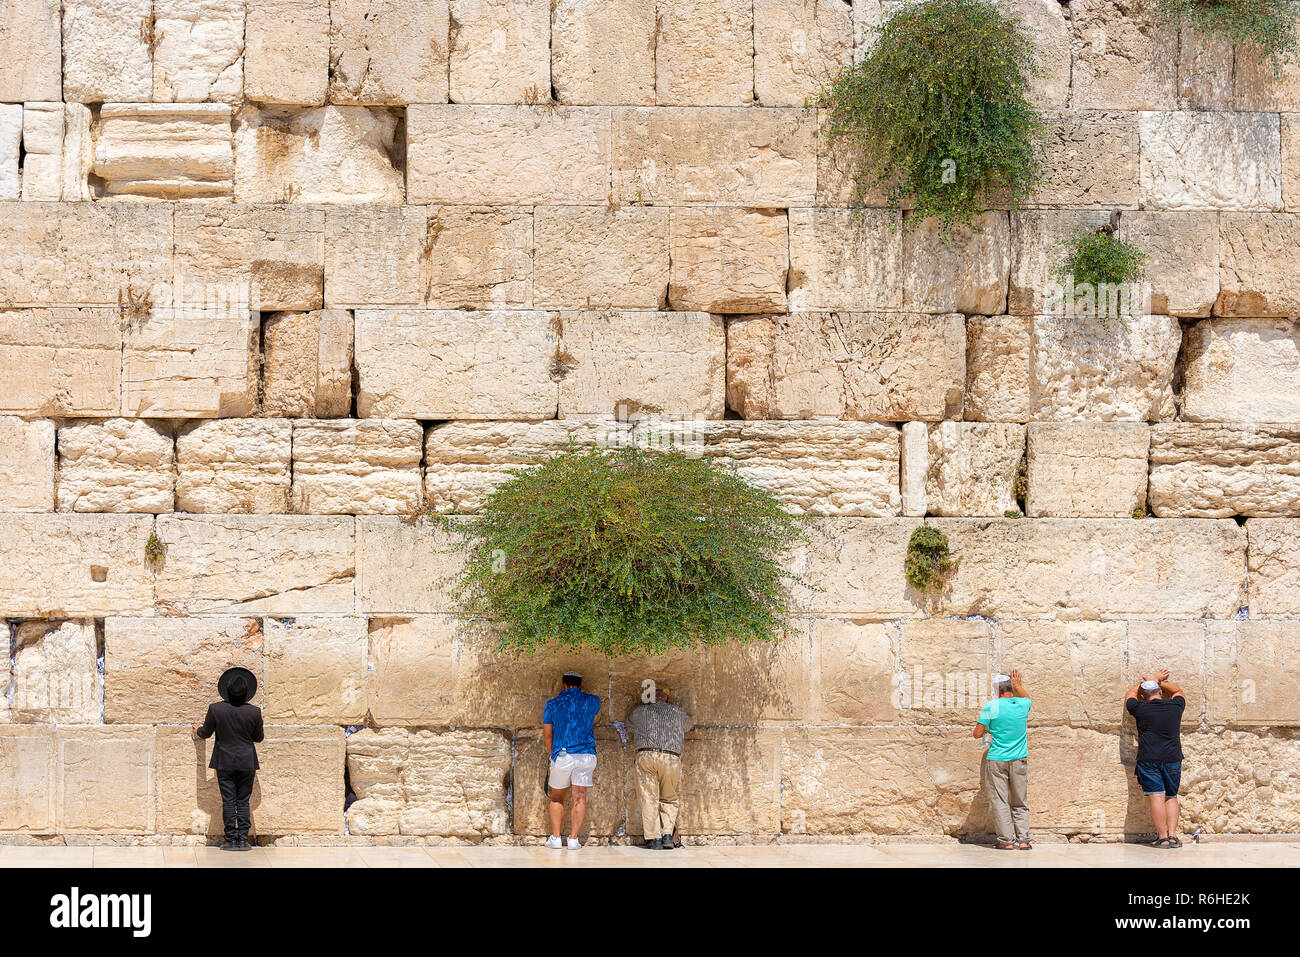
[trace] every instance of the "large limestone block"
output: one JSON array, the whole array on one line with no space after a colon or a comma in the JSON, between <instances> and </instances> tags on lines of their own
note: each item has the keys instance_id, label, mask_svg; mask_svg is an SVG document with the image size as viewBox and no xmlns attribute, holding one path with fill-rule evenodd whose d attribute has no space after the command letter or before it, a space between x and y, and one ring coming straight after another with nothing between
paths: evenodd
<instances>
[{"instance_id":1,"label":"large limestone block","mask_svg":"<svg viewBox=\"0 0 1300 957\"><path fill-rule=\"evenodd\" d=\"M965 375L965 323L962 315L933 316L902 313L799 313L773 318L758 317L732 321L728 328L728 407L746 418L812 418L821 416L892 421L924 420L933 421L960 416Z\"/></svg>"},{"instance_id":2,"label":"large limestone block","mask_svg":"<svg viewBox=\"0 0 1300 957\"><path fill-rule=\"evenodd\" d=\"M1011 258L1007 312L1016 315L1031 315L1044 313L1051 299L1058 308L1065 303L1066 295L1055 272L1067 256L1069 241L1077 236L1094 232L1111 221L1111 211L1099 210L1015 210L1010 213L1010 238Z\"/></svg>"},{"instance_id":3,"label":"large limestone block","mask_svg":"<svg viewBox=\"0 0 1300 957\"><path fill-rule=\"evenodd\" d=\"M739 0L702 0L691 4L660 4L656 6L655 67L656 102L668 106L749 106L754 100L754 4Z\"/></svg>"},{"instance_id":4,"label":"large limestone block","mask_svg":"<svg viewBox=\"0 0 1300 957\"><path fill-rule=\"evenodd\" d=\"M332 307L366 307L422 304L431 280L428 270L428 216L425 206L361 206L327 209L325 239L325 302Z\"/></svg>"},{"instance_id":5,"label":"large limestone block","mask_svg":"<svg viewBox=\"0 0 1300 957\"><path fill-rule=\"evenodd\" d=\"M63 98L69 102L150 101L153 90L153 43L156 37L152 0L64 0L62 17Z\"/></svg>"},{"instance_id":6,"label":"large limestone block","mask_svg":"<svg viewBox=\"0 0 1300 957\"><path fill-rule=\"evenodd\" d=\"M1276 425L1168 423L1154 427L1151 448L1151 510L1158 517L1190 517L1221 518L1239 515L1266 517L1300 515L1300 428Z\"/></svg>"},{"instance_id":7,"label":"large limestone block","mask_svg":"<svg viewBox=\"0 0 1300 957\"><path fill-rule=\"evenodd\" d=\"M626 752L617 732L613 728L597 727L596 732L597 764L587 796L587 813L578 837L584 842L593 837L612 837L625 826L626 786L629 765L634 762L634 754ZM543 748L540 729L515 734L513 769L513 829L515 834L541 837L550 833L548 814L549 801L542 787L548 767L548 757ZM564 821L566 828L569 820L567 810Z\"/></svg>"},{"instance_id":8,"label":"large limestone block","mask_svg":"<svg viewBox=\"0 0 1300 957\"><path fill-rule=\"evenodd\" d=\"M154 0L152 8L153 99L159 101L191 102L206 101L238 102L242 95L244 79L245 28L245 0Z\"/></svg>"},{"instance_id":9,"label":"large limestone block","mask_svg":"<svg viewBox=\"0 0 1300 957\"><path fill-rule=\"evenodd\" d=\"M369 621L369 642L366 703L372 720L378 725L438 726L454 724L458 719L457 682L458 666L457 619L452 616L421 616L373 618Z\"/></svg>"},{"instance_id":10,"label":"large limestone block","mask_svg":"<svg viewBox=\"0 0 1300 957\"><path fill-rule=\"evenodd\" d=\"M347 744L348 780L358 799L347 810L349 834L481 838L500 835L508 832L509 811L507 793L511 767L511 740L505 733L489 730L435 731L391 728L381 730L365 729L349 737Z\"/></svg>"},{"instance_id":11,"label":"large limestone block","mask_svg":"<svg viewBox=\"0 0 1300 957\"><path fill-rule=\"evenodd\" d=\"M386 109L355 106L328 106L316 109L266 108L247 106L235 117L234 148L236 167L234 186L236 200L242 203L402 204L404 195L403 175L393 159L400 152L397 140L398 117Z\"/></svg>"},{"instance_id":12,"label":"large limestone block","mask_svg":"<svg viewBox=\"0 0 1300 957\"><path fill-rule=\"evenodd\" d=\"M1276 210L1281 207L1280 125L1278 115L1263 113L1194 112L1145 112L1139 114L1141 142L1141 195L1143 207L1158 209Z\"/></svg>"},{"instance_id":13,"label":"large limestone block","mask_svg":"<svg viewBox=\"0 0 1300 957\"><path fill-rule=\"evenodd\" d=\"M1300 519L1251 519L1246 524L1249 540L1249 557L1248 562L1250 613L1253 618L1300 616Z\"/></svg>"},{"instance_id":14,"label":"large limestone block","mask_svg":"<svg viewBox=\"0 0 1300 957\"><path fill-rule=\"evenodd\" d=\"M274 723L357 725L365 722L368 636L366 619L354 617L299 616L294 618L268 618L264 620L264 687L266 720Z\"/></svg>"},{"instance_id":15,"label":"large limestone block","mask_svg":"<svg viewBox=\"0 0 1300 957\"><path fill-rule=\"evenodd\" d=\"M1300 300L1291 281L1296 246L1300 239L1300 217L1291 213L1224 213L1218 218L1221 255L1218 272L1222 288L1213 309L1216 315L1257 317L1272 316L1293 316L1300 312Z\"/></svg>"},{"instance_id":16,"label":"large limestone block","mask_svg":"<svg viewBox=\"0 0 1300 957\"><path fill-rule=\"evenodd\" d=\"M1132 317L1123 324L1112 322L1108 329L1093 321L1082 321L1073 317L1040 316L1033 319L1031 412L1034 419L1056 421L1086 419L1137 421L1157 421L1174 417L1173 379L1183 333L1176 317L1153 316Z\"/></svg>"},{"instance_id":17,"label":"large limestone block","mask_svg":"<svg viewBox=\"0 0 1300 957\"><path fill-rule=\"evenodd\" d=\"M0 299L7 307L81 305L118 306L129 293L137 296L166 285L171 278L172 210L159 204L33 203L0 204L0 248L7 250L6 268L0 272Z\"/></svg>"},{"instance_id":18,"label":"large limestone block","mask_svg":"<svg viewBox=\"0 0 1300 957\"><path fill-rule=\"evenodd\" d=\"M550 79L559 103L569 105L653 105L655 100L656 5L638 0L556 0L551 6L550 61Z\"/></svg>"},{"instance_id":19,"label":"large limestone block","mask_svg":"<svg viewBox=\"0 0 1300 957\"><path fill-rule=\"evenodd\" d=\"M0 608L6 616L30 618L99 617L110 614L146 613L153 605L151 576L145 560L145 548L153 523L149 516L83 515L0 515L0 539L12 544L0 552Z\"/></svg>"},{"instance_id":20,"label":"large limestone block","mask_svg":"<svg viewBox=\"0 0 1300 957\"><path fill-rule=\"evenodd\" d=\"M535 304L542 308L664 308L670 275L669 213L667 209L639 207L610 208L606 207L542 206L535 209L533 225L536 253L532 266Z\"/></svg>"},{"instance_id":21,"label":"large limestone block","mask_svg":"<svg viewBox=\"0 0 1300 957\"><path fill-rule=\"evenodd\" d=\"M561 331L562 369L559 376L559 416L614 415L625 418L632 413L723 418L726 368L726 333L722 317L701 312L562 312L555 320Z\"/></svg>"},{"instance_id":22,"label":"large limestone block","mask_svg":"<svg viewBox=\"0 0 1300 957\"><path fill-rule=\"evenodd\" d=\"M1146 115L1132 112L1072 111L1046 111L1044 115L1044 130L1037 142L1037 155L1043 174L1041 183L1030 194L1028 205L1049 207L1136 208L1139 202L1139 116Z\"/></svg>"},{"instance_id":23,"label":"large limestone block","mask_svg":"<svg viewBox=\"0 0 1300 957\"><path fill-rule=\"evenodd\" d=\"M61 5L59 0L35 0L35 2L6 4L0 14L0 78L0 102L56 101L62 98L61 67Z\"/></svg>"},{"instance_id":24,"label":"large limestone block","mask_svg":"<svg viewBox=\"0 0 1300 957\"><path fill-rule=\"evenodd\" d=\"M164 610L177 613L235 613L283 615L312 614L346 614L352 612L355 565L353 522L347 517L225 515L159 518L156 532L168 549L156 578L156 600Z\"/></svg>"},{"instance_id":25,"label":"large limestone block","mask_svg":"<svg viewBox=\"0 0 1300 957\"><path fill-rule=\"evenodd\" d=\"M903 509L902 515L923 517L927 512L927 504L925 495L930 464L929 453L929 426L923 422L910 422L902 424L900 450L900 484Z\"/></svg>"},{"instance_id":26,"label":"large limestone block","mask_svg":"<svg viewBox=\"0 0 1300 957\"><path fill-rule=\"evenodd\" d=\"M1262 730L1256 731L1225 730L1186 736L1184 746L1187 757L1180 799L1184 809L1181 826L1184 830L1201 828L1213 833L1290 834L1300 827L1300 816L1297 812L1295 796L1300 787L1295 769L1300 758L1300 738L1294 731ZM1252 756L1249 760L1241 760L1246 753Z\"/></svg>"},{"instance_id":27,"label":"large limestone block","mask_svg":"<svg viewBox=\"0 0 1300 957\"><path fill-rule=\"evenodd\" d=\"M1115 835L1148 831L1151 827L1129 758L1121 764L1123 740L1120 736L1086 728L1043 728L1031 733L1031 826L1034 830L1069 835Z\"/></svg>"},{"instance_id":28,"label":"large limestone block","mask_svg":"<svg viewBox=\"0 0 1300 957\"><path fill-rule=\"evenodd\" d=\"M920 613L904 577L904 564L909 536L922 523L917 519L826 518L814 523L809 530L809 542L794 546L787 561L787 570L808 585L794 585L790 602L794 611L817 615L850 616L867 620L889 620L914 617Z\"/></svg>"},{"instance_id":29,"label":"large limestone block","mask_svg":"<svg viewBox=\"0 0 1300 957\"><path fill-rule=\"evenodd\" d=\"M1151 286L1151 312L1182 316L1207 316L1220 294L1220 235L1223 218L1237 215L1205 212L1170 212L1135 210L1124 213L1120 221L1118 234L1120 238L1136 244L1149 257L1144 265L1145 279Z\"/></svg>"},{"instance_id":30,"label":"large limestone block","mask_svg":"<svg viewBox=\"0 0 1300 957\"><path fill-rule=\"evenodd\" d=\"M1069 622L1000 620L994 623L997 669L1002 673L1019 668L1033 703L1029 719L1032 726L1065 724L1102 730L1119 730L1124 713L1121 699L1125 690L1123 667L1129 640L1124 622L1073 621ZM984 690L988 689L989 676L984 676Z\"/></svg>"},{"instance_id":31,"label":"large limestone block","mask_svg":"<svg viewBox=\"0 0 1300 957\"><path fill-rule=\"evenodd\" d=\"M1017 508L1014 488L1018 471L1025 454L1026 434L1024 426L1014 424L944 421L928 427L928 466L926 470L924 495L928 514L958 516L999 516Z\"/></svg>"},{"instance_id":32,"label":"large limestone block","mask_svg":"<svg viewBox=\"0 0 1300 957\"><path fill-rule=\"evenodd\" d=\"M838 208L893 208L897 205L890 193L898 181L876 182L872 174L863 176L864 170L860 153L850 142L843 140L832 142L829 135L830 112L819 108L816 112L816 192L815 201L817 205Z\"/></svg>"},{"instance_id":33,"label":"large limestone block","mask_svg":"<svg viewBox=\"0 0 1300 957\"><path fill-rule=\"evenodd\" d=\"M1293 114L1283 114L1281 118L1282 192L1283 208L1292 211L1300 210L1300 116Z\"/></svg>"},{"instance_id":34,"label":"large limestone block","mask_svg":"<svg viewBox=\"0 0 1300 957\"><path fill-rule=\"evenodd\" d=\"M454 591L460 568L460 559L455 553L454 542L438 521L390 516L361 515L356 518L357 612L375 615L403 615L421 613L446 613L456 611Z\"/></svg>"},{"instance_id":35,"label":"large limestone block","mask_svg":"<svg viewBox=\"0 0 1300 957\"><path fill-rule=\"evenodd\" d=\"M65 103L64 136L61 170L62 176L61 198L65 202L86 202L93 198L89 177L93 164L92 116L90 109L84 104L76 103Z\"/></svg>"},{"instance_id":36,"label":"large limestone block","mask_svg":"<svg viewBox=\"0 0 1300 957\"><path fill-rule=\"evenodd\" d=\"M963 418L968 420L1021 422L1030 418L1032 404L1031 383L1033 376L1032 351L1032 319L1013 315L988 317L970 315L966 322L966 373Z\"/></svg>"},{"instance_id":37,"label":"large limestone block","mask_svg":"<svg viewBox=\"0 0 1300 957\"><path fill-rule=\"evenodd\" d=\"M13 416L0 416L0 512L49 512L54 510L55 470L55 423L49 420L26 420Z\"/></svg>"},{"instance_id":38,"label":"large limestone block","mask_svg":"<svg viewBox=\"0 0 1300 957\"><path fill-rule=\"evenodd\" d=\"M1206 719L1210 726L1246 726L1293 727L1300 725L1300 661L1295 653L1300 646L1300 621L1216 621L1208 623L1206 666Z\"/></svg>"},{"instance_id":39,"label":"large limestone block","mask_svg":"<svg viewBox=\"0 0 1300 957\"><path fill-rule=\"evenodd\" d=\"M662 205L715 204L778 207L811 205L816 188L817 124L812 114L792 109L749 109L741 113L733 109L670 109L662 108L613 109L613 199L618 203Z\"/></svg>"},{"instance_id":40,"label":"large limestone block","mask_svg":"<svg viewBox=\"0 0 1300 957\"><path fill-rule=\"evenodd\" d=\"M156 103L106 104L99 113L92 171L105 195L169 200L229 198L233 194L234 158L231 134L231 114L229 105L212 103L178 104Z\"/></svg>"},{"instance_id":41,"label":"large limestone block","mask_svg":"<svg viewBox=\"0 0 1300 957\"><path fill-rule=\"evenodd\" d=\"M553 376L563 368L559 337L548 314L534 311L488 312L358 310L355 315L358 380L357 413L362 417L445 419L547 418L554 417L559 394Z\"/></svg>"},{"instance_id":42,"label":"large limestone block","mask_svg":"<svg viewBox=\"0 0 1300 957\"><path fill-rule=\"evenodd\" d=\"M1006 310L1010 257L1010 229L1007 212L991 211L979 215L970 229L957 229L945 241L940 235L938 221L932 218L919 222L909 221L902 242L902 262L903 308L908 311L930 313L1000 314Z\"/></svg>"},{"instance_id":43,"label":"large limestone block","mask_svg":"<svg viewBox=\"0 0 1300 957\"><path fill-rule=\"evenodd\" d=\"M171 617L141 618L109 617L104 624L104 720L111 724L185 724L202 721L209 704L218 700L217 681L226 669L237 666L247 668L259 679L258 693L250 702L261 706L266 689L262 680L264 633L258 618L181 618Z\"/></svg>"},{"instance_id":44,"label":"large limestone block","mask_svg":"<svg viewBox=\"0 0 1300 957\"><path fill-rule=\"evenodd\" d=\"M55 761L54 731L49 727L0 724L0 832L10 833L49 834L56 832L56 792L54 771Z\"/></svg>"},{"instance_id":45,"label":"large limestone block","mask_svg":"<svg viewBox=\"0 0 1300 957\"><path fill-rule=\"evenodd\" d=\"M531 307L533 303L533 244L534 219L531 211L505 208L452 206L430 209L422 252L424 256L424 303L433 307L462 309Z\"/></svg>"},{"instance_id":46,"label":"large limestone block","mask_svg":"<svg viewBox=\"0 0 1300 957\"><path fill-rule=\"evenodd\" d=\"M430 0L414 5L397 0L334 0L327 6L330 25L329 58L329 93L331 102L357 104L403 104L417 102L446 102L448 86L448 5L446 0Z\"/></svg>"},{"instance_id":47,"label":"large limestone block","mask_svg":"<svg viewBox=\"0 0 1300 957\"><path fill-rule=\"evenodd\" d=\"M63 103L29 103L23 107L23 141L22 198L26 201L57 201L61 198L63 182L63 152L65 107Z\"/></svg>"},{"instance_id":48,"label":"large limestone block","mask_svg":"<svg viewBox=\"0 0 1300 957\"><path fill-rule=\"evenodd\" d=\"M316 422L301 419L293 427L293 511L318 514L407 513L418 510L421 497L421 464L423 428L414 420L344 419Z\"/></svg>"},{"instance_id":49,"label":"large limestone block","mask_svg":"<svg viewBox=\"0 0 1300 957\"><path fill-rule=\"evenodd\" d=\"M1208 622L1200 621L1157 620L1153 621L1132 621L1128 623L1128 647L1126 653L1122 693L1139 682L1143 677L1161 668L1167 668L1171 673L1171 680L1184 689L1186 704L1182 725L1189 732L1199 726L1204 711L1205 691L1205 670ZM1131 716L1124 711L1124 724L1136 735L1136 726Z\"/></svg>"},{"instance_id":50,"label":"large limestone block","mask_svg":"<svg viewBox=\"0 0 1300 957\"><path fill-rule=\"evenodd\" d=\"M58 834L155 834L155 728L123 725L116 727L61 727L55 732Z\"/></svg>"},{"instance_id":51,"label":"large limestone block","mask_svg":"<svg viewBox=\"0 0 1300 957\"><path fill-rule=\"evenodd\" d=\"M605 203L609 198L610 112L603 108L413 104L407 110L407 194L410 203L480 203L509 205Z\"/></svg>"},{"instance_id":52,"label":"large limestone block","mask_svg":"<svg viewBox=\"0 0 1300 957\"><path fill-rule=\"evenodd\" d=\"M261 102L313 105L323 105L327 95L330 66L330 5L313 0L246 0L244 67L244 95L250 99Z\"/></svg>"},{"instance_id":53,"label":"large limestone block","mask_svg":"<svg viewBox=\"0 0 1300 957\"><path fill-rule=\"evenodd\" d=\"M1163 25L1150 10L1123 0L1080 0L1069 7L1073 36L1073 95L1071 105L1074 109L1153 110L1171 110L1176 104L1179 33L1176 27Z\"/></svg>"},{"instance_id":54,"label":"large limestone block","mask_svg":"<svg viewBox=\"0 0 1300 957\"><path fill-rule=\"evenodd\" d=\"M1300 323L1286 319L1216 319L1199 322L1189 329L1184 354L1183 417L1189 421L1300 422Z\"/></svg>"},{"instance_id":55,"label":"large limestone block","mask_svg":"<svg viewBox=\"0 0 1300 957\"><path fill-rule=\"evenodd\" d=\"M1032 517L1087 518L1113 518L1130 517L1145 510L1148 498L1148 452L1152 444L1151 429L1144 423L1108 422L1070 422L1066 423L1030 423L1028 432L1026 515ZM1155 426L1157 435L1165 426Z\"/></svg>"},{"instance_id":56,"label":"large limestone block","mask_svg":"<svg viewBox=\"0 0 1300 957\"><path fill-rule=\"evenodd\" d=\"M1040 75L1030 78L1030 100L1040 108L1066 108L1071 86L1071 59L1072 25L1064 7L1056 0L997 0L997 5L1004 13L1017 19L1036 46ZM868 7L859 0L853 4L856 15L858 6Z\"/></svg>"},{"instance_id":57,"label":"large limestone block","mask_svg":"<svg viewBox=\"0 0 1300 957\"><path fill-rule=\"evenodd\" d=\"M677 679L670 678L669 688L673 689L672 681L688 687L695 672L699 672L703 684L696 695L694 716L697 724L733 727L763 725L774 722L802 723L808 720L811 707L811 641L806 621L789 621L774 640L726 644L709 650L702 667L691 668L691 674ZM649 677L658 675L652 661L639 674ZM615 694L621 689L616 670L612 689ZM693 656L686 652L680 657L689 663ZM632 695L624 695L624 702L631 704Z\"/></svg>"},{"instance_id":58,"label":"large limestone block","mask_svg":"<svg viewBox=\"0 0 1300 957\"><path fill-rule=\"evenodd\" d=\"M813 723L839 725L888 725L898 723L901 701L899 667L900 639L898 627L894 623L873 622L851 618L814 619L810 626L813 644L812 711L810 717Z\"/></svg>"},{"instance_id":59,"label":"large limestone block","mask_svg":"<svg viewBox=\"0 0 1300 957\"><path fill-rule=\"evenodd\" d=\"M1178 85L1179 107L1187 109L1226 109L1231 107L1233 97L1234 45L1231 39L1221 34L1202 33L1184 24L1179 30Z\"/></svg>"},{"instance_id":60,"label":"large limestone block","mask_svg":"<svg viewBox=\"0 0 1300 957\"><path fill-rule=\"evenodd\" d=\"M175 498L174 440L170 432L151 421L121 418L70 423L59 428L59 469L57 491L58 511L87 512L172 512Z\"/></svg>"},{"instance_id":61,"label":"large limestone block","mask_svg":"<svg viewBox=\"0 0 1300 957\"><path fill-rule=\"evenodd\" d=\"M787 218L784 211L718 207L674 210L670 218L671 274L667 300L674 309L717 313L768 313L785 311L789 259Z\"/></svg>"},{"instance_id":62,"label":"large limestone block","mask_svg":"<svg viewBox=\"0 0 1300 957\"><path fill-rule=\"evenodd\" d=\"M1291 112L1300 110L1300 69L1288 59L1276 66L1272 58L1255 44L1242 43L1236 45L1233 63L1235 68L1232 75L1232 109L1274 112ZM1300 19L1292 6L1292 20Z\"/></svg>"},{"instance_id":63,"label":"large limestone block","mask_svg":"<svg viewBox=\"0 0 1300 957\"><path fill-rule=\"evenodd\" d=\"M550 57L550 6L548 0L450 0L449 98L452 102L497 104L550 101L551 96Z\"/></svg>"},{"instance_id":64,"label":"large limestone block","mask_svg":"<svg viewBox=\"0 0 1300 957\"><path fill-rule=\"evenodd\" d=\"M561 675L574 669L584 676L583 690L601 697L602 705L595 720L598 736L613 721L625 718L626 712L613 713L611 707L611 673L618 664L599 652L586 648L548 647L531 654L514 655L496 650L497 633L489 627L468 623L460 631L457 696L463 725L474 726L540 729L545 702L561 692ZM525 780L541 782L540 775Z\"/></svg>"},{"instance_id":65,"label":"large limestone block","mask_svg":"<svg viewBox=\"0 0 1300 957\"><path fill-rule=\"evenodd\" d=\"M258 320L245 308L195 309L182 307L153 311L153 315L124 331L123 368L123 414L144 417L183 417L200 418L248 416L256 412L258 379Z\"/></svg>"},{"instance_id":66,"label":"large limestone block","mask_svg":"<svg viewBox=\"0 0 1300 957\"><path fill-rule=\"evenodd\" d=\"M321 210L284 207L212 206L179 206L175 216L174 268L179 281L209 289L225 286L235 292L241 292L254 310L317 309L322 303L325 213Z\"/></svg>"},{"instance_id":67,"label":"large limestone block","mask_svg":"<svg viewBox=\"0 0 1300 957\"><path fill-rule=\"evenodd\" d=\"M765 106L803 106L812 100L852 61L853 47L852 6L839 0L755 0L753 6L754 28L754 98Z\"/></svg>"},{"instance_id":68,"label":"large limestone block","mask_svg":"<svg viewBox=\"0 0 1300 957\"><path fill-rule=\"evenodd\" d=\"M905 723L923 725L950 724L969 725L988 695L994 664L994 640L991 622L982 620L937 619L905 622L901 624L899 704Z\"/></svg>"},{"instance_id":69,"label":"large limestone block","mask_svg":"<svg viewBox=\"0 0 1300 957\"><path fill-rule=\"evenodd\" d=\"M1130 519L1061 519L1017 520L939 519L930 523L949 537L952 554L960 562L939 605L944 614L1077 620L1119 618L1231 618L1245 602L1245 532L1233 522L1180 519L1137 521Z\"/></svg>"},{"instance_id":70,"label":"large limestone block","mask_svg":"<svg viewBox=\"0 0 1300 957\"><path fill-rule=\"evenodd\" d=\"M789 209L789 250L790 254L789 305L791 311L843 310L848 311L897 310L903 307L903 259L902 214L899 210L833 208Z\"/></svg>"},{"instance_id":71,"label":"large limestone block","mask_svg":"<svg viewBox=\"0 0 1300 957\"><path fill-rule=\"evenodd\" d=\"M0 104L0 200L10 201L19 199L21 195L20 178L20 164L21 144L23 136L23 108L21 104Z\"/></svg>"},{"instance_id":72,"label":"large limestone block","mask_svg":"<svg viewBox=\"0 0 1300 957\"><path fill-rule=\"evenodd\" d=\"M351 375L354 339L352 314L346 310L325 309L308 312L278 312L264 318L262 329L261 411L264 416L333 418L349 415L351 407Z\"/></svg>"},{"instance_id":73,"label":"large limestone block","mask_svg":"<svg viewBox=\"0 0 1300 957\"><path fill-rule=\"evenodd\" d=\"M290 510L292 426L288 420L237 418L192 423L182 427L176 442L176 506L178 511L198 513L282 513Z\"/></svg>"},{"instance_id":74,"label":"large limestone block","mask_svg":"<svg viewBox=\"0 0 1300 957\"><path fill-rule=\"evenodd\" d=\"M87 619L56 622L48 621L25 621L17 624L14 635L13 684L12 717L16 723L97 724L102 722L101 709L103 682L96 663L99 653L95 622Z\"/></svg>"}]
</instances>

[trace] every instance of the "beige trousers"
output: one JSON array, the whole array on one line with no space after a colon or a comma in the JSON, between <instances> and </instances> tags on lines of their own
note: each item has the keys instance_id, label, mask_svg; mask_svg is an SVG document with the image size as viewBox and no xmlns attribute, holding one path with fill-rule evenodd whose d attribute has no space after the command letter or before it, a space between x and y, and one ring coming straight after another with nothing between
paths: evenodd
<instances>
[{"instance_id":1,"label":"beige trousers","mask_svg":"<svg viewBox=\"0 0 1300 957\"><path fill-rule=\"evenodd\" d=\"M678 795L681 772L681 757L664 752L644 750L636 752L637 779L644 834L647 841L672 833L675 827L678 815Z\"/></svg>"},{"instance_id":2,"label":"beige trousers","mask_svg":"<svg viewBox=\"0 0 1300 957\"><path fill-rule=\"evenodd\" d=\"M991 809L998 841L1004 844L1030 840L1029 809L1026 803L1027 791L1027 757L1012 761L984 761L984 787Z\"/></svg>"}]
</instances>

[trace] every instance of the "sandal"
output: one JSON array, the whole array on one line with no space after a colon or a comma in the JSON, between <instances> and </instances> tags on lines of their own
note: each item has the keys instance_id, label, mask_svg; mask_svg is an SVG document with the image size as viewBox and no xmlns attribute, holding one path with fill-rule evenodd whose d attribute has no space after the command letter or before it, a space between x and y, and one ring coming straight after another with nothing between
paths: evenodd
<instances>
[{"instance_id":1,"label":"sandal","mask_svg":"<svg viewBox=\"0 0 1300 957\"><path fill-rule=\"evenodd\" d=\"M1167 839L1168 841L1167 847L1172 848L1178 848L1182 846L1180 839L1175 836L1171 836L1171 837Z\"/></svg>"},{"instance_id":2,"label":"sandal","mask_svg":"<svg viewBox=\"0 0 1300 957\"><path fill-rule=\"evenodd\" d=\"M1013 843L1002 843L1000 842L995 845L996 850L1016 850L1019 848Z\"/></svg>"},{"instance_id":3,"label":"sandal","mask_svg":"<svg viewBox=\"0 0 1300 957\"><path fill-rule=\"evenodd\" d=\"M1019 850L1032 850L1032 846L1031 842L1027 841L1020 841L1017 846Z\"/></svg>"},{"instance_id":4,"label":"sandal","mask_svg":"<svg viewBox=\"0 0 1300 957\"><path fill-rule=\"evenodd\" d=\"M1166 837L1164 838L1160 838L1150 843L1150 846L1158 848L1167 848L1173 846L1170 844L1171 838Z\"/></svg>"}]
</instances>

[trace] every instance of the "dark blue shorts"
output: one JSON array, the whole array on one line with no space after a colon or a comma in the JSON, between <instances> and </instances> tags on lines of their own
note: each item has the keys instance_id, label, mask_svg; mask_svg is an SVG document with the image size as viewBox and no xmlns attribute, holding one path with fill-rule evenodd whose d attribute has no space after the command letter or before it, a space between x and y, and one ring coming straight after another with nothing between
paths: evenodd
<instances>
[{"instance_id":1,"label":"dark blue shorts","mask_svg":"<svg viewBox=\"0 0 1300 957\"><path fill-rule=\"evenodd\" d=\"M1137 762L1135 772L1143 793L1147 795L1162 794L1168 797L1178 796L1181 773L1181 761L1164 763L1158 762Z\"/></svg>"}]
</instances>

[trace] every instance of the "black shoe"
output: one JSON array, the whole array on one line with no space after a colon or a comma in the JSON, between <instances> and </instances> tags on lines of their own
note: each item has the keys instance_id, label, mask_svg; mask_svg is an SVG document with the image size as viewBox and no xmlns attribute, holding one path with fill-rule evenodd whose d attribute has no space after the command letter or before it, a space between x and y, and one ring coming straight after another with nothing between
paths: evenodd
<instances>
[{"instance_id":1,"label":"black shoe","mask_svg":"<svg viewBox=\"0 0 1300 957\"><path fill-rule=\"evenodd\" d=\"M662 849L662 842L660 838L656 838L645 842L643 846L647 849L656 850Z\"/></svg>"},{"instance_id":2,"label":"black shoe","mask_svg":"<svg viewBox=\"0 0 1300 957\"><path fill-rule=\"evenodd\" d=\"M246 837L239 840L234 849L240 851L248 851L252 849Z\"/></svg>"},{"instance_id":3,"label":"black shoe","mask_svg":"<svg viewBox=\"0 0 1300 957\"><path fill-rule=\"evenodd\" d=\"M661 847L665 850L672 850L674 845L671 834L664 834L660 840Z\"/></svg>"},{"instance_id":4,"label":"black shoe","mask_svg":"<svg viewBox=\"0 0 1300 957\"><path fill-rule=\"evenodd\" d=\"M222 841L219 849L226 850L232 850L236 849L237 842L227 839Z\"/></svg>"}]
</instances>

